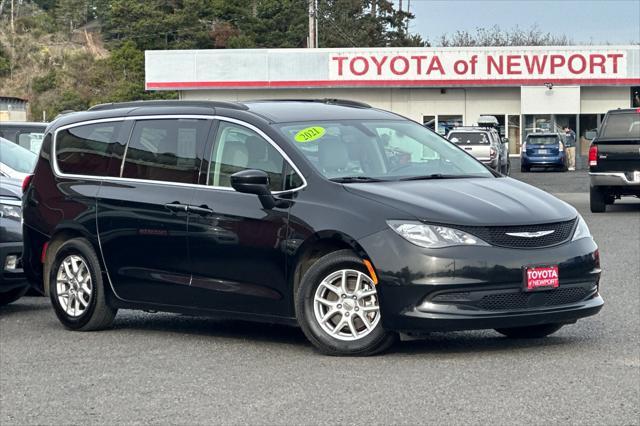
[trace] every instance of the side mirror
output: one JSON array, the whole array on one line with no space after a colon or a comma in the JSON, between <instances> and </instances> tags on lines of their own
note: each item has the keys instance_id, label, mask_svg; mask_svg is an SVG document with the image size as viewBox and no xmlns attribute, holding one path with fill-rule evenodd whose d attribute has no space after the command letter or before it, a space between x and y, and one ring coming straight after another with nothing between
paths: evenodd
<instances>
[{"instance_id":1,"label":"side mirror","mask_svg":"<svg viewBox=\"0 0 640 426\"><path fill-rule=\"evenodd\" d=\"M269 189L269 177L267 173L261 170L250 169L237 172L231 175L230 178L231 185L237 192L253 194L257 195L260 201L265 209L271 209L276 206L276 202Z\"/></svg>"}]
</instances>

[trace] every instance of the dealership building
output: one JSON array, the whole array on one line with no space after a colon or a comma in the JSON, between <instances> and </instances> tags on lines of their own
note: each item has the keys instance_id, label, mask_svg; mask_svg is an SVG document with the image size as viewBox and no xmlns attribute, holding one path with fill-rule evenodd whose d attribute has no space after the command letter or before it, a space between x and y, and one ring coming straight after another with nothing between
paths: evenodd
<instances>
[{"instance_id":1,"label":"dealership building","mask_svg":"<svg viewBox=\"0 0 640 426\"><path fill-rule=\"evenodd\" d=\"M520 143L528 133L539 131L558 131L568 124L578 135L578 155L586 155L590 139L608 109L640 107L640 46L575 46L537 47L406 48L274 49L198 50L146 51L146 90L176 90L185 100L234 100L289 98L340 98L360 101L409 117L443 134L454 126L475 124L481 115L493 115L499 120L501 133L509 139L511 154L519 153Z\"/></svg>"}]
</instances>

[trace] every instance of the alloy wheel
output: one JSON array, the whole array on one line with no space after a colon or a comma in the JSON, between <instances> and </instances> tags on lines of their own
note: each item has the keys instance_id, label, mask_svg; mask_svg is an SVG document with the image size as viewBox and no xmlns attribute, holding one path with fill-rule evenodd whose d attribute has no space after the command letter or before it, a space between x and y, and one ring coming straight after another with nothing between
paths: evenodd
<instances>
[{"instance_id":1,"label":"alloy wheel","mask_svg":"<svg viewBox=\"0 0 640 426\"><path fill-rule=\"evenodd\" d=\"M86 261L81 257L77 255L68 255L61 263L56 276L56 289L58 301L65 313L71 317L78 317L84 314L90 303L93 291L93 285L90 272Z\"/></svg>"},{"instance_id":2,"label":"alloy wheel","mask_svg":"<svg viewBox=\"0 0 640 426\"><path fill-rule=\"evenodd\" d=\"M370 277L359 271L351 269L344 269L332 273L322 280L316 290L314 298L314 312L317 322L326 333L334 338L345 341L352 341L360 339L366 336L374 330L380 319L379 302L375 285Z\"/></svg>"}]
</instances>

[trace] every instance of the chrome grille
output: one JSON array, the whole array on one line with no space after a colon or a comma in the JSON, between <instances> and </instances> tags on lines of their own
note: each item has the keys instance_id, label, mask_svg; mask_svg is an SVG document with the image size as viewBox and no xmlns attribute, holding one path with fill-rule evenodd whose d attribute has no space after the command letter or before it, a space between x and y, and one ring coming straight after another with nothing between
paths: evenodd
<instances>
[{"instance_id":1,"label":"chrome grille","mask_svg":"<svg viewBox=\"0 0 640 426\"><path fill-rule=\"evenodd\" d=\"M576 224L576 219L573 220L546 224L515 226L500 226L494 227L472 226L455 226L455 228L476 236L491 245L510 248L538 248L547 247L560 244L570 239ZM532 233L551 230L554 231L549 234L537 237L523 237L508 235L508 233Z\"/></svg>"}]
</instances>

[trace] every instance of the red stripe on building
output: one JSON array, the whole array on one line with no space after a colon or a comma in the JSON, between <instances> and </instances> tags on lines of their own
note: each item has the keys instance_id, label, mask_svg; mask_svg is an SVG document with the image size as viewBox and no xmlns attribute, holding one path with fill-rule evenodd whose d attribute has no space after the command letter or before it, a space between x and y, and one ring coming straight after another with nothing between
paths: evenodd
<instances>
[{"instance_id":1,"label":"red stripe on building","mask_svg":"<svg viewBox=\"0 0 640 426\"><path fill-rule=\"evenodd\" d=\"M146 82L146 89L150 90L157 89L172 89L176 90L185 89L228 88L289 88L304 87L308 88L319 87L434 87L461 86L514 86L541 85L545 83L552 83L556 85L640 85L640 79L636 78L585 78L583 79L477 79L441 80L314 80L268 81L205 81L183 82Z\"/></svg>"}]
</instances>

